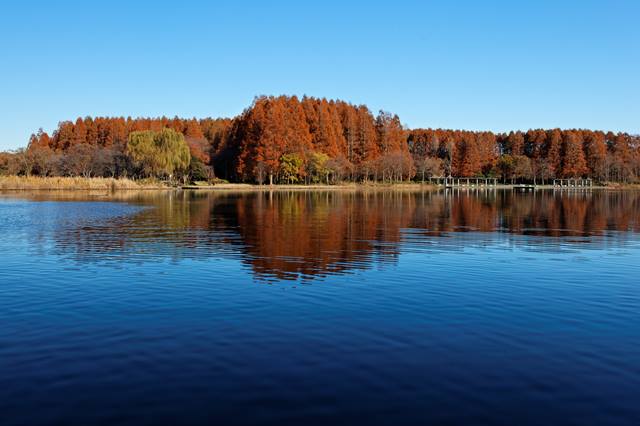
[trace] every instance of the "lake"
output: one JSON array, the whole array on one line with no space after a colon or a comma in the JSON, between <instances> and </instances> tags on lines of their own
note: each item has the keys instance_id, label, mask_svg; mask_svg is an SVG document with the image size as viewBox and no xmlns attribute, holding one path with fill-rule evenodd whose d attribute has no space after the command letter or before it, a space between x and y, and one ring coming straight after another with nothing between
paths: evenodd
<instances>
[{"instance_id":1,"label":"lake","mask_svg":"<svg viewBox=\"0 0 640 426\"><path fill-rule=\"evenodd\" d=\"M0 195L0 423L5 426L23 424L95 425L196 424L333 424L640 425L640 192L488 191L221 192L7 193Z\"/></svg>"}]
</instances>

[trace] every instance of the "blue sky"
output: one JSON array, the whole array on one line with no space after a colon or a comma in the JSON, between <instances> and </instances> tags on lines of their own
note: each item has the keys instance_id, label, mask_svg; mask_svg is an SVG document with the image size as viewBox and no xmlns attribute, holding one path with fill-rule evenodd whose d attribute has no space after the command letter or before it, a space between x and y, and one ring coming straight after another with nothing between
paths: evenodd
<instances>
[{"instance_id":1,"label":"blue sky","mask_svg":"<svg viewBox=\"0 0 640 426\"><path fill-rule=\"evenodd\" d=\"M51 132L60 121L88 115L159 116L232 116L241 112L259 94L293 94L342 99L397 113L409 127L441 127L500 131L541 127L588 128L640 132L640 1L501 1L285 2L173 2L14 2L3 5L0 21L0 149L12 149L25 144L30 133L41 127Z\"/></svg>"}]
</instances>

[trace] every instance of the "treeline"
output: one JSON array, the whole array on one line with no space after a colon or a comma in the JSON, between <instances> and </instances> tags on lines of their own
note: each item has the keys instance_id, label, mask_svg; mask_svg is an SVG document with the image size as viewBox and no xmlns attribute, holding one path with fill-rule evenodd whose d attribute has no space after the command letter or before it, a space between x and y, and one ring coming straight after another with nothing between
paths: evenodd
<instances>
[{"instance_id":1,"label":"treeline","mask_svg":"<svg viewBox=\"0 0 640 426\"><path fill-rule=\"evenodd\" d=\"M532 130L505 134L437 129L405 129L398 116L382 111L375 115L364 105L306 97L263 97L256 98L251 106L235 119L125 118L79 118L74 122L62 121L51 136L41 130L32 136L26 149L0 154L0 172L12 174L110 176L178 178L196 180L210 180L216 177L239 182L272 183L333 183L347 180L361 182L396 182L444 176L473 177L497 177L506 182L524 181L545 182L551 179L589 177L599 181L637 182L640 177L640 137L628 134L585 130ZM142 159L132 145L136 135L146 131L150 141L156 139L156 150L166 157L155 165L150 164L153 153ZM182 156L182 162L170 157L173 149L176 157ZM183 143L189 154L187 160L181 147ZM173 168L159 165L174 164Z\"/></svg>"},{"instance_id":2,"label":"treeline","mask_svg":"<svg viewBox=\"0 0 640 426\"><path fill-rule=\"evenodd\" d=\"M225 174L235 180L263 182L267 180L285 183L352 180L368 180L395 181L409 179L415 174L406 139L406 134L397 115L381 112L375 117L366 106L356 106L340 101L329 101L325 99L286 97L258 97L251 107L233 121L224 145L217 150L221 161L216 164L216 170L223 170Z\"/></svg>"},{"instance_id":3,"label":"treeline","mask_svg":"<svg viewBox=\"0 0 640 426\"><path fill-rule=\"evenodd\" d=\"M494 134L490 132L480 132L422 129L408 131L407 142L419 172L432 172L434 167L431 159L437 160L436 169L447 176L474 177L500 177L504 182L519 180L544 182L556 178L577 178L588 177L599 181L636 182L640 176L640 137L629 134L586 130L535 129L523 133L519 131L506 134Z\"/></svg>"},{"instance_id":4,"label":"treeline","mask_svg":"<svg viewBox=\"0 0 640 426\"><path fill-rule=\"evenodd\" d=\"M227 119L171 119L164 117L155 119L143 118L125 118L88 117L78 119L74 122L69 121L61 122L51 137L41 129L31 136L27 148L11 152L0 153L0 173L22 175L104 177L128 177L135 178L154 177L168 179L210 179L213 175L210 154L211 146L218 143L231 121Z\"/></svg>"}]
</instances>

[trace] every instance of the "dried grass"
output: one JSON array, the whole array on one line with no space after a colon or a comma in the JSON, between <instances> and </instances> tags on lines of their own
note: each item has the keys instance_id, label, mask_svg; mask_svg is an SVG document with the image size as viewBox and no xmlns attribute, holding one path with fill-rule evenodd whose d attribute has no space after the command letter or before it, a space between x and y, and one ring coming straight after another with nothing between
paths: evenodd
<instances>
[{"instance_id":1,"label":"dried grass","mask_svg":"<svg viewBox=\"0 0 640 426\"><path fill-rule=\"evenodd\" d=\"M112 178L102 178L96 177L92 178L74 177L49 177L27 176L0 176L0 190L112 190L110 191L121 190L158 189L169 188L161 182L153 180L134 180L123 178L118 179Z\"/></svg>"}]
</instances>

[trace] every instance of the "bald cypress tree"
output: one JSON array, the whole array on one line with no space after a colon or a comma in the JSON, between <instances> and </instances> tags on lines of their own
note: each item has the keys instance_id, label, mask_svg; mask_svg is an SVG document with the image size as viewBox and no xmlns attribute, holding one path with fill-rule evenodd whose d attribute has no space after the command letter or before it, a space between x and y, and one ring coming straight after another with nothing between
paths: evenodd
<instances>
[{"instance_id":1,"label":"bald cypress tree","mask_svg":"<svg viewBox=\"0 0 640 426\"><path fill-rule=\"evenodd\" d=\"M568 131L564 133L563 142L563 154L562 173L565 178L576 178L581 177L587 173L588 171L587 165L583 150L581 136L576 132Z\"/></svg>"}]
</instances>

